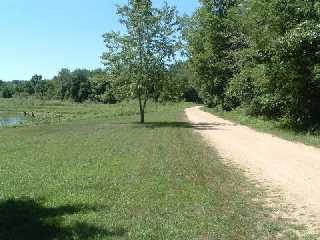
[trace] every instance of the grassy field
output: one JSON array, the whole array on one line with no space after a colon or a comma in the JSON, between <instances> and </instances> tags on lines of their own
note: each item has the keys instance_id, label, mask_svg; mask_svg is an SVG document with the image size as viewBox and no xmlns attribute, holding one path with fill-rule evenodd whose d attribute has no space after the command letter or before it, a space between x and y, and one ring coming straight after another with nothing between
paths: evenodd
<instances>
[{"instance_id":1,"label":"grassy field","mask_svg":"<svg viewBox=\"0 0 320 240\"><path fill-rule=\"evenodd\" d=\"M119 116L128 116L136 114L137 110L136 103L132 102L124 102L120 104L114 105L92 104L91 103L85 104L80 104L68 102L54 101L45 101L34 99L1 99L0 104L0 112L3 111L8 113L27 112L29 113L34 112L35 118L29 118L27 123L33 125L37 124L50 123L54 123L62 121L64 122L82 119L88 119L107 118ZM150 112L158 110L156 104L151 104L150 108ZM163 107L162 110L166 110Z\"/></svg>"},{"instance_id":2,"label":"grassy field","mask_svg":"<svg viewBox=\"0 0 320 240\"><path fill-rule=\"evenodd\" d=\"M17 240L116 239L197 239L201 240L212 239L246 240L251 239L298 239L294 232L289 230L301 226L294 226L282 219L273 218L273 210L264 205L264 192L251 182L237 169L224 165L212 148L208 147L199 136L194 134L190 125L183 121L183 109L191 104L150 105L146 118L148 123L141 125L137 123L136 106L131 103L115 105L79 105L67 103L52 102L22 103L18 106L16 101L4 101L0 100L0 110L17 111L55 112L63 115L63 121L54 118L49 122L44 122L0 129L0 240Z\"/></svg>"},{"instance_id":3,"label":"grassy field","mask_svg":"<svg viewBox=\"0 0 320 240\"><path fill-rule=\"evenodd\" d=\"M312 145L320 148L320 133L313 133L297 131L291 129L283 128L279 122L258 117L250 116L245 113L245 109L239 109L229 112L223 111L217 108L210 108L204 107L203 109L208 112L210 112L216 115L240 124L248 126L260 131L270 133L288 140L300 142L308 145Z\"/></svg>"}]
</instances>

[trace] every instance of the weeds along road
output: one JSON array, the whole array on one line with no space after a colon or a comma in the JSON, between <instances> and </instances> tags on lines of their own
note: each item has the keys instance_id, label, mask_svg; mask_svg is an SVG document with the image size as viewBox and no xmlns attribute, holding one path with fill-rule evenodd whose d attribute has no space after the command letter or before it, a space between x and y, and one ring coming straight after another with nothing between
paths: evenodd
<instances>
[{"instance_id":1,"label":"weeds along road","mask_svg":"<svg viewBox=\"0 0 320 240\"><path fill-rule=\"evenodd\" d=\"M320 227L320 149L302 144L288 141L274 136L270 134L261 133L247 127L230 122L203 111L198 106L184 110L188 118L194 124L195 130L201 134L207 141L215 147L223 158L245 170L249 176L266 186L272 191L279 192L281 197L281 201L290 206L291 211L288 215L313 225L313 227Z\"/></svg>"}]
</instances>

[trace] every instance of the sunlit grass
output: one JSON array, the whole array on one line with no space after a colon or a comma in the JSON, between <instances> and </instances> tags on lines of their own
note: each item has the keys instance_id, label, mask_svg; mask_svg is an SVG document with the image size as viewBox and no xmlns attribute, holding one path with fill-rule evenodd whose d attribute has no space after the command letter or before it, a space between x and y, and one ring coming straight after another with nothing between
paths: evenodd
<instances>
[{"instance_id":1,"label":"sunlit grass","mask_svg":"<svg viewBox=\"0 0 320 240\"><path fill-rule=\"evenodd\" d=\"M124 115L119 115L123 110L124 104L110 106L96 105L76 105L62 103L65 112L68 107L71 113L86 112L84 116L67 121L26 125L16 128L4 128L0 130L0 184L1 188L0 203L0 240L42 239L175 239L281 239L279 234L286 230L285 221L272 218L272 211L263 206L264 193L244 177L240 171L224 164L212 148L207 146L203 140L193 132L189 123L183 123L183 109L191 104L150 105L146 118L148 123L142 125L137 123L138 117L132 109ZM33 111L51 111L59 105L51 104L33 107ZM98 109L103 109L105 115L96 118L94 113ZM282 235L284 239L289 239L287 235Z\"/></svg>"}]
</instances>

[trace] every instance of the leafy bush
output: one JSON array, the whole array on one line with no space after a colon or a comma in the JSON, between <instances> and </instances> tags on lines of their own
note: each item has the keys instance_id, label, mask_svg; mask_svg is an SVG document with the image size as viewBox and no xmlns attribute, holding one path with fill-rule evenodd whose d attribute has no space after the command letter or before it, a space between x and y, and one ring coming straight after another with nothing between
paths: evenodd
<instances>
[{"instance_id":1,"label":"leafy bush","mask_svg":"<svg viewBox=\"0 0 320 240\"><path fill-rule=\"evenodd\" d=\"M2 89L1 96L4 98L12 98L14 93L13 90L14 89L12 89L7 86L6 86Z\"/></svg>"},{"instance_id":2,"label":"leafy bush","mask_svg":"<svg viewBox=\"0 0 320 240\"><path fill-rule=\"evenodd\" d=\"M279 101L285 101L283 117L288 118L287 122L295 126L301 127L315 124L320 121L320 88L319 73L320 51L320 25L312 21L305 21L294 28L277 41L274 49L272 62L269 65L268 73L270 77L270 85L271 89L278 92L279 96Z\"/></svg>"},{"instance_id":3,"label":"leafy bush","mask_svg":"<svg viewBox=\"0 0 320 240\"><path fill-rule=\"evenodd\" d=\"M210 106L220 105L226 110L232 110L240 106L245 107L249 114L265 116L272 119L280 119L284 126L299 128L313 128L320 123L320 7L319 1L309 0L253 0L249 1L241 1L229 8L224 8L222 12L218 11L225 1L202 1L198 10L194 15L189 24L188 45L189 54L194 71L199 77L196 86L205 103Z\"/></svg>"}]
</instances>

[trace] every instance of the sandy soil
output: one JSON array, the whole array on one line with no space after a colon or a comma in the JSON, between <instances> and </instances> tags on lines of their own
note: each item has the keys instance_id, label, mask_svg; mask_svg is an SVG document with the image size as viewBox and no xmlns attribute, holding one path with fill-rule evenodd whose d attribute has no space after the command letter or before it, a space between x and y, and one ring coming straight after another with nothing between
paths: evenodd
<instances>
[{"instance_id":1,"label":"sandy soil","mask_svg":"<svg viewBox=\"0 0 320 240\"><path fill-rule=\"evenodd\" d=\"M272 135L258 132L245 126L235 124L201 110L200 107L193 107L185 110L187 117L194 125L195 130L201 134L206 140L216 148L223 158L230 161L246 171L252 177L259 182L264 184L272 189L279 191L282 200L294 209L290 214L299 220L309 224L314 228L320 228L320 149L288 141Z\"/></svg>"}]
</instances>

